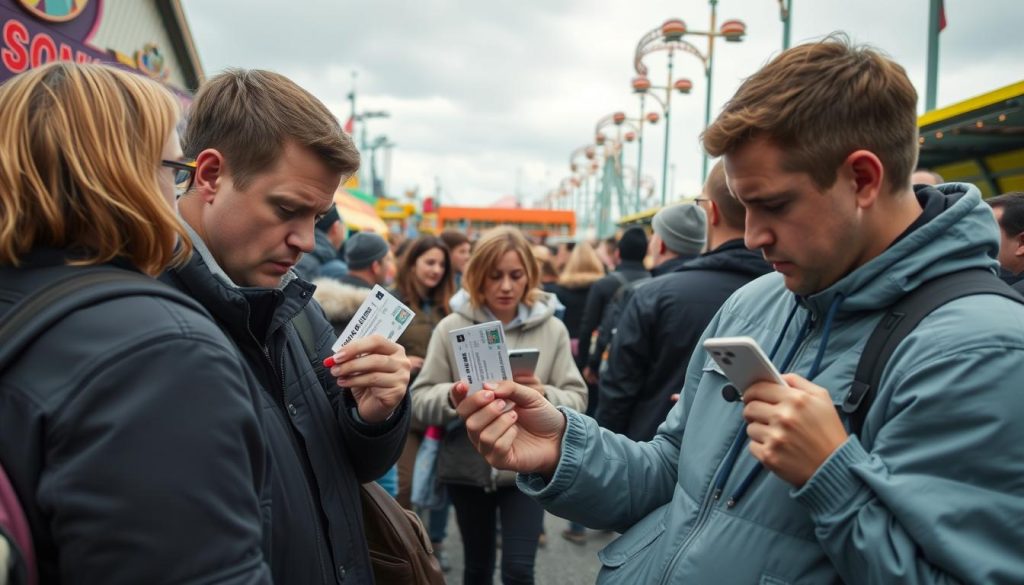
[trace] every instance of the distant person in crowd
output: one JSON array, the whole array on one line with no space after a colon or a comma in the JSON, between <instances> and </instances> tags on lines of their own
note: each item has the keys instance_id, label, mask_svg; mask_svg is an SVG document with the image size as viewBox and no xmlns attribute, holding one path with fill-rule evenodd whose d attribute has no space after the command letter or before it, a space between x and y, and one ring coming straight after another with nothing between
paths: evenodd
<instances>
[{"instance_id":1,"label":"distant person in crowd","mask_svg":"<svg viewBox=\"0 0 1024 585\"><path fill-rule=\"evenodd\" d=\"M704 248L706 237L706 214L700 206L685 204L674 204L661 209L652 219L652 234L648 244L647 254L651 267L650 277L664 274L696 258ZM592 365L590 370L598 372L598 380L602 377L609 363L608 357L613 339L617 333L619 320L628 302L637 290L651 281L649 277L641 277L620 287L611 298L605 308L596 337L597 351L592 352ZM601 395L594 382L592 400L590 404L592 412L597 412Z\"/></svg>"},{"instance_id":2,"label":"distant person in crowd","mask_svg":"<svg viewBox=\"0 0 1024 585\"><path fill-rule=\"evenodd\" d=\"M314 287L290 270L302 254L314 250L314 225L331 207L338 184L358 169L360 156L336 119L320 101L285 77L268 71L231 69L206 81L194 99L183 136L183 151L196 165L194 184L180 200L180 212L195 251L186 265L167 271L164 280L200 301L232 338L259 383L259 403L272 460L271 506L266 510L272 526L266 536L275 583L372 582L373 572L363 525L359 484L381 477L398 459L410 422L407 394L410 365L402 347L377 334L354 340L338 353L331 352L336 333L312 297Z\"/></svg>"},{"instance_id":3,"label":"distant person in crowd","mask_svg":"<svg viewBox=\"0 0 1024 585\"><path fill-rule=\"evenodd\" d=\"M652 219L652 232L648 247L648 256L651 260L651 276L655 277L672 272L684 264L696 258L703 252L706 241L706 215L701 205L677 204L662 208Z\"/></svg>"},{"instance_id":4,"label":"distant person in crowd","mask_svg":"<svg viewBox=\"0 0 1024 585\"><path fill-rule=\"evenodd\" d=\"M582 318L588 294L593 284L605 276L604 269L592 246L585 241L575 245L566 263L556 284L555 294L566 307L564 322L570 335L574 357L581 374L584 364L578 358L579 352L578 348Z\"/></svg>"},{"instance_id":5,"label":"distant person in crowd","mask_svg":"<svg viewBox=\"0 0 1024 585\"><path fill-rule=\"evenodd\" d=\"M269 469L254 392L232 344L196 303L139 294L108 299L76 310L54 324L11 363L0 378L0 458L27 518L35 553L34 570L38 583L175 583L270 584L272 579L263 551L262 505L270 496L264 482ZM187 259L192 248L174 210L177 193L192 177L177 140L178 101L156 81L114 67L59 61L35 68L9 79L0 88L0 257L0 317L8 315L12 306L58 279L95 272L152 277ZM30 568L22 556L12 577L28 583ZM0 582L8 582L8 564L0 565ZM5 525L12 509L3 501Z\"/></svg>"},{"instance_id":6,"label":"distant person in crowd","mask_svg":"<svg viewBox=\"0 0 1024 585\"><path fill-rule=\"evenodd\" d=\"M560 273L567 263L576 244L574 241L568 240L569 241L563 240L557 244L554 257L554 262L556 269ZM593 246L591 246L591 250L593 251Z\"/></svg>"},{"instance_id":7,"label":"distant person in crowd","mask_svg":"<svg viewBox=\"0 0 1024 585\"><path fill-rule=\"evenodd\" d=\"M415 417L427 425L448 425L441 449L438 472L451 497L463 542L465 563L463 581L466 585L491 584L496 560L496 510L501 516L501 579L506 584L534 583L534 564L544 511L516 488L514 473L496 473L474 449L461 425L451 425L459 419L447 400L452 383L460 377L461 365L454 361L448 335L450 331L475 324L497 320L503 324L505 341L509 349L539 349L539 360L533 375L516 376L516 381L528 386L552 404L582 411L586 406L586 390L572 359L568 333L563 323L554 317L553 296L538 289L539 278L536 262L526 238L515 228L500 227L487 232L477 244L465 274L464 287L471 299L440 322L432 333L425 363L411 390Z\"/></svg>"},{"instance_id":8,"label":"distant person in crowd","mask_svg":"<svg viewBox=\"0 0 1024 585\"><path fill-rule=\"evenodd\" d=\"M933 186L941 184L945 182L943 178L940 174L929 169L920 168L911 175L911 184L915 186L919 184Z\"/></svg>"},{"instance_id":9,"label":"distant person in crowd","mask_svg":"<svg viewBox=\"0 0 1024 585\"><path fill-rule=\"evenodd\" d=\"M744 81L702 137L711 156L723 156L729 189L746 208L745 245L761 251L777 272L747 284L728 299L710 323L704 337L751 335L779 365L786 385L763 381L747 387L738 401L735 392L722 392L729 381L701 347L692 353L680 399L651 442L638 442L599 428L593 420L570 409L557 409L530 387L505 381L467 397L464 383L455 383L451 397L474 445L495 468L518 470L518 487L560 517L624 532L601 553L603 584L667 583L1019 583L1023 574L1024 458L1016 456L1024 442L1024 400L1020 399L1024 368L1024 305L999 295L964 296L930 312L891 354L861 429L851 436L845 404L866 339L893 303L928 280L972 268L995 273L998 236L992 214L975 187L962 184L912 187L909 179L919 151L915 91L903 68L876 51L833 37L788 49Z\"/></svg>"},{"instance_id":10,"label":"distant person in crowd","mask_svg":"<svg viewBox=\"0 0 1024 585\"><path fill-rule=\"evenodd\" d=\"M614 236L611 236L602 240L595 246L595 250L598 256L601 260L607 272L613 272L619 264L620 261L616 254L618 242Z\"/></svg>"},{"instance_id":11,"label":"distant person in crowd","mask_svg":"<svg viewBox=\"0 0 1024 585\"><path fill-rule=\"evenodd\" d=\"M347 265L340 259L339 252L346 239L346 228L336 206L332 207L315 225L314 235L315 239L314 250L308 254L304 254L295 268L296 273L308 282L320 277L340 279L349 271Z\"/></svg>"},{"instance_id":12,"label":"distant person in crowd","mask_svg":"<svg viewBox=\"0 0 1024 585\"><path fill-rule=\"evenodd\" d=\"M340 279L342 283L352 286L370 289L375 285L385 285L388 281L390 271L393 261L387 241L379 235L372 232L358 232L349 238L345 246L345 260L348 266L348 273Z\"/></svg>"},{"instance_id":13,"label":"distant person in crowd","mask_svg":"<svg viewBox=\"0 0 1024 585\"><path fill-rule=\"evenodd\" d=\"M603 347L592 347L592 335L601 323L607 306L617 291L623 286L642 278L650 278L650 273L644 268L643 261L648 245L648 237L641 227L632 227L624 231L617 244L614 254L615 270L598 281L591 286L580 324L579 334L579 361L584 364L584 378L591 384L598 384L598 373Z\"/></svg>"},{"instance_id":14,"label":"distant person in crowd","mask_svg":"<svg viewBox=\"0 0 1024 585\"><path fill-rule=\"evenodd\" d=\"M401 254L400 250L402 250L408 239L404 233L400 232L391 231L387 233L386 239L390 249L392 251L393 257L397 259Z\"/></svg>"},{"instance_id":15,"label":"distant person in crowd","mask_svg":"<svg viewBox=\"0 0 1024 585\"><path fill-rule=\"evenodd\" d=\"M405 349L412 366L411 386L423 366L432 332L441 320L451 312L448 303L454 292L453 274L449 249L441 238L431 235L422 235L408 242L408 248L397 264L397 276L394 292L395 296L413 310L416 316L398 341ZM416 455L423 440L427 425L414 416L404 449L398 465L398 501L405 508L412 510L411 494ZM447 527L448 507L430 511L428 527L434 551L443 567L450 566L443 548Z\"/></svg>"},{"instance_id":16,"label":"distant person in crowd","mask_svg":"<svg viewBox=\"0 0 1024 585\"><path fill-rule=\"evenodd\" d=\"M582 376L584 365L580 359L579 350L580 325L588 294L592 285L605 276L604 268L589 242L584 241L575 245L554 288L555 294L566 308L563 320L569 333L573 357ZM586 543L585 529L582 525L571 523L569 528L562 532L562 537L576 544ZM587 384L588 397L587 414L592 414L597 400L597 385Z\"/></svg>"},{"instance_id":17,"label":"distant person in crowd","mask_svg":"<svg viewBox=\"0 0 1024 585\"><path fill-rule=\"evenodd\" d=\"M1008 193L985 200L992 209L999 227L1000 235L999 261L1003 280L1020 292L1024 293L1024 192L1017 192Z\"/></svg>"},{"instance_id":18,"label":"distant person in crowd","mask_svg":"<svg viewBox=\"0 0 1024 585\"><path fill-rule=\"evenodd\" d=\"M469 261L471 253L472 245L468 237L462 232L454 230L445 230L439 235L449 248L453 272L455 289L460 290L462 282L462 276Z\"/></svg>"},{"instance_id":19,"label":"distant person in crowd","mask_svg":"<svg viewBox=\"0 0 1024 585\"><path fill-rule=\"evenodd\" d=\"M530 247L537 262L540 276L541 288L546 292L555 293L554 288L559 276L554 264L552 251L546 246L541 244L537 244Z\"/></svg>"},{"instance_id":20,"label":"distant person in crowd","mask_svg":"<svg viewBox=\"0 0 1024 585\"><path fill-rule=\"evenodd\" d=\"M732 293L750 281L772 271L759 252L746 249L742 240L746 214L743 204L729 193L723 164L720 160L710 172L702 193L693 205L677 205L664 208L654 218L655 234L674 232L673 223L690 224L677 212L683 209L699 209L701 218L706 217L707 253L678 267L673 271L644 282L625 303L611 347L607 370L601 377L599 405L595 418L602 427L637 441L651 441L674 404L671 397L683 389L687 369L679 366L688 361L705 329L719 308Z\"/></svg>"}]
</instances>

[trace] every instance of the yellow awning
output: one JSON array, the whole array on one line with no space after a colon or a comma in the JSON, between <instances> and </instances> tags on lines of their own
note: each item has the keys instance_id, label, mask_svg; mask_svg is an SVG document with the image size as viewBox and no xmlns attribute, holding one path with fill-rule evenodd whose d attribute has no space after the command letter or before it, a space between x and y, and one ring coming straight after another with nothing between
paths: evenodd
<instances>
[{"instance_id":1,"label":"yellow awning","mask_svg":"<svg viewBox=\"0 0 1024 585\"><path fill-rule=\"evenodd\" d=\"M348 193L343 189L339 189L335 194L334 199L339 212L348 228L360 231L371 231L386 237L389 230L387 224L378 216L374 207Z\"/></svg>"}]
</instances>

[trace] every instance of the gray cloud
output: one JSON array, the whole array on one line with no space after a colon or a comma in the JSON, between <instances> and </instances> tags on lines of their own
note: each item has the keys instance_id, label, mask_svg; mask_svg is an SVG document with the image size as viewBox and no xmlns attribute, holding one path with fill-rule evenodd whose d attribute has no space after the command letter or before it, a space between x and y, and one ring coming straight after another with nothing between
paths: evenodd
<instances>
[{"instance_id":1,"label":"gray cloud","mask_svg":"<svg viewBox=\"0 0 1024 585\"><path fill-rule=\"evenodd\" d=\"M422 2L391 0L326 1L310 0L301 3L185 0L184 5L207 74L232 66L270 68L289 75L327 103L342 120L348 117L347 93L355 70L360 109L388 109L391 119L371 121L371 134L385 133L396 143L391 182L396 192L417 185L429 192L437 175L453 201L482 204L513 191L519 178L527 198L538 196L568 173L568 153L592 139L596 119L618 109L634 117L640 104L629 91L634 47L641 36L670 17L682 17L693 30L709 26L707 3L650 0L638 4L611 0L584 2L433 0ZM1024 2L1017 0L946 1L949 26L941 35L940 107L1024 78L1019 23L1024 21ZM858 2L794 0L793 42L844 30L855 40L876 45L904 65L923 98L925 77L927 1L862 0ZM738 16L749 25L744 43L716 43L712 110L717 111L739 83L780 50L782 29L774 0L720 0L717 20ZM704 121L705 82L700 61L690 55L676 57L676 72L694 80L692 95L673 97L670 162L676 167L673 193L694 192L699 188L701 153L697 138ZM647 128L643 173L660 179L664 125ZM661 85L667 73L664 54L647 58L653 81ZM630 145L625 156L627 164L635 165L636 149Z\"/></svg>"}]
</instances>

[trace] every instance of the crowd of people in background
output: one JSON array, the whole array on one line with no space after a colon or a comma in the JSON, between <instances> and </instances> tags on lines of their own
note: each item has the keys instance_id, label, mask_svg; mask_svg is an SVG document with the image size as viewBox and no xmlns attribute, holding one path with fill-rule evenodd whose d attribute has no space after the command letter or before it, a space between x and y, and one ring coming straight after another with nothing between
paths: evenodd
<instances>
[{"instance_id":1,"label":"crowd of people in background","mask_svg":"<svg viewBox=\"0 0 1024 585\"><path fill-rule=\"evenodd\" d=\"M1024 293L1024 192L982 199L972 186L948 183L916 163L915 94L901 67L875 52L832 39L788 50L746 81L702 139L717 161L697 198L659 209L647 227L634 226L602 240L535 237L505 225L471 239L459 230L414 236L349 231L332 198L340 182L359 167L359 153L324 105L292 81L271 72L231 70L206 81L185 118L179 143L177 104L154 82L101 65L51 64L18 76L0 88L0 147L0 309L5 312L59 280L102 271L164 289L108 299L60 320L0 376L0 460L25 508L35 553L11 562L16 577L36 572L40 582L370 583L375 575L360 512L360 485L376 481L404 508L420 514L441 569L450 570L445 546L451 509L463 544L463 584L491 584L496 568L505 585L533 583L546 509L572 521L562 538L585 544L588 528L623 532L602 554L602 580L641 584L670 573L674 582L1013 582L1024 578L1019 518L1024 512L1020 382L1024 360L1024 300L1014 294L964 297L939 308L896 354L861 433L841 413L864 340L887 306L931 278L975 267ZM447 333L491 320L502 323L508 348L540 350L535 369L468 396ZM788 386L759 382L739 396L700 345L708 336L754 336L781 368ZM330 347L374 286L384 286L416 316L395 343L372 335L334 352ZM413 503L418 457L428 441L439 441L434 477L445 496L428 510ZM844 81L856 95L807 90L822 74Z\"/></svg>"}]
</instances>

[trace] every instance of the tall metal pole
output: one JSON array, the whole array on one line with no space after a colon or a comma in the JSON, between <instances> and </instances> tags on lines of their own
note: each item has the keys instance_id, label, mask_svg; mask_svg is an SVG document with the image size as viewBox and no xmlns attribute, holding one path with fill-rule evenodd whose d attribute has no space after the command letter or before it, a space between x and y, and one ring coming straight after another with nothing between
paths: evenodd
<instances>
[{"instance_id":1,"label":"tall metal pole","mask_svg":"<svg viewBox=\"0 0 1024 585\"><path fill-rule=\"evenodd\" d=\"M783 50L788 50L790 47L792 7L792 0L781 0L784 5L782 17L784 26L783 31Z\"/></svg>"},{"instance_id":2,"label":"tall metal pole","mask_svg":"<svg viewBox=\"0 0 1024 585\"><path fill-rule=\"evenodd\" d=\"M716 31L716 14L717 0L709 0L711 9L711 24L708 36L708 47L706 71L706 95L704 129L706 130L710 123L710 117L711 109L714 49L714 42ZM703 155L702 170L702 184L706 181L708 173L708 167L709 161L707 152L702 148Z\"/></svg>"},{"instance_id":3,"label":"tall metal pole","mask_svg":"<svg viewBox=\"0 0 1024 585\"><path fill-rule=\"evenodd\" d=\"M668 51L668 81L666 91L665 116L665 135L662 184L661 204L663 207L666 203L667 183L667 173L669 157L670 127L670 106L672 91L673 49Z\"/></svg>"},{"instance_id":4,"label":"tall metal pole","mask_svg":"<svg viewBox=\"0 0 1024 585\"><path fill-rule=\"evenodd\" d=\"M930 0L928 26L928 52L925 109L929 111L936 109L939 46L939 20L942 0Z\"/></svg>"},{"instance_id":5,"label":"tall metal pole","mask_svg":"<svg viewBox=\"0 0 1024 585\"><path fill-rule=\"evenodd\" d=\"M645 108L645 93L640 93L640 112L638 134L637 140L638 144L638 158L636 180L636 189L634 207L634 212L639 212L641 204L641 187L640 183L642 175L643 149L644 120Z\"/></svg>"}]
</instances>

